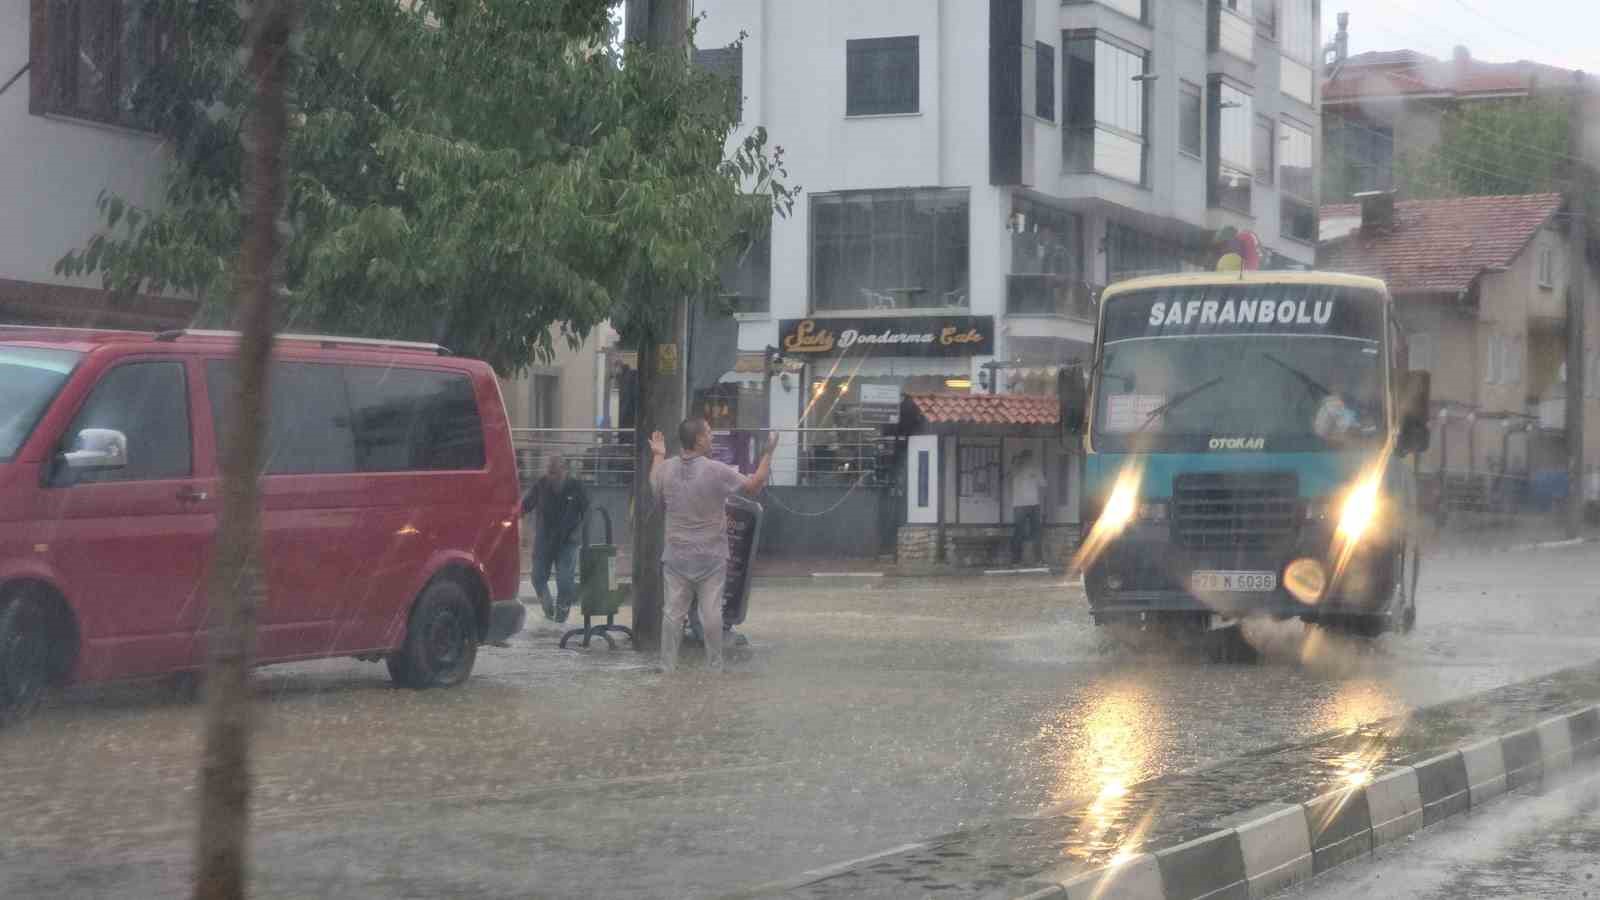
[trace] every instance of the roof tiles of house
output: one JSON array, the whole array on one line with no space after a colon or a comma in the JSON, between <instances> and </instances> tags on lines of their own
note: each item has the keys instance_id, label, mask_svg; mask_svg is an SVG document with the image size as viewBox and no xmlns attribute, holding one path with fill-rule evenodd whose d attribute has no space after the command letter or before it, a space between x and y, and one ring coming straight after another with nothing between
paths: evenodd
<instances>
[{"instance_id":1,"label":"roof tiles of house","mask_svg":"<svg viewBox=\"0 0 1600 900\"><path fill-rule=\"evenodd\" d=\"M1322 95L1325 103L1336 103L1364 98L1403 96L1444 96L1458 98L1488 95L1518 94L1529 91L1535 83L1548 87L1564 86L1573 80L1573 71L1526 60L1504 63L1488 62L1471 58L1441 60L1412 50L1364 52L1349 58L1333 78L1324 83Z\"/></svg>"},{"instance_id":2,"label":"roof tiles of house","mask_svg":"<svg viewBox=\"0 0 1600 900\"><path fill-rule=\"evenodd\" d=\"M1060 409L1056 398L1045 395L1005 395L941 393L937 394L912 394L907 396L928 424L943 424L989 426L1054 426L1060 422Z\"/></svg>"},{"instance_id":3,"label":"roof tiles of house","mask_svg":"<svg viewBox=\"0 0 1600 900\"><path fill-rule=\"evenodd\" d=\"M1561 194L1542 194L1403 201L1396 203L1394 228L1373 233L1358 230L1319 247L1318 269L1384 278L1392 294L1457 293L1468 288L1484 270L1511 264L1539 229L1562 207ZM1325 205L1321 211L1323 219L1360 216L1360 207L1354 204Z\"/></svg>"}]
</instances>

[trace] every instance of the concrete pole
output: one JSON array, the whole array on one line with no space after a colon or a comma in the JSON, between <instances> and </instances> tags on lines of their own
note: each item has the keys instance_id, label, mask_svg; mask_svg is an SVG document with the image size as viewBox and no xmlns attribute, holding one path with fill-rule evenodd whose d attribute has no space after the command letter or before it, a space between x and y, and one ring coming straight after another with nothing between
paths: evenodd
<instances>
[{"instance_id":1,"label":"concrete pole","mask_svg":"<svg viewBox=\"0 0 1600 900\"><path fill-rule=\"evenodd\" d=\"M1590 182L1588 170L1583 162L1586 88L1583 72L1575 73L1571 100L1572 110L1569 122L1569 151L1571 176L1568 180L1570 259L1567 302L1568 324L1566 403L1566 428L1569 456L1569 487L1566 529L1569 539L1578 537L1582 527L1585 502L1584 477L1585 442L1584 401L1585 375L1585 311L1584 284L1587 274L1586 194Z\"/></svg>"}]
</instances>

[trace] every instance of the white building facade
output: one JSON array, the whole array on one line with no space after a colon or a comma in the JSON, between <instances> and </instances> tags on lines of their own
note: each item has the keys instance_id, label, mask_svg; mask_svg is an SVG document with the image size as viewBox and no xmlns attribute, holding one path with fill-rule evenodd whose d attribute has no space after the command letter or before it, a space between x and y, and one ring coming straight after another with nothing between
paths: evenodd
<instances>
[{"instance_id":1,"label":"white building facade","mask_svg":"<svg viewBox=\"0 0 1600 900\"><path fill-rule=\"evenodd\" d=\"M48 324L88 324L121 327L167 327L184 322L193 309L192 302L151 298L109 298L99 287L98 277L79 281L56 276L53 266L69 251L83 248L101 224L97 200L104 191L143 207L159 202L166 154L159 139L140 129L129 113L129 87L174 37L142 20L142 4L129 2L11 0L0 7L0 211L0 321Z\"/></svg>"},{"instance_id":2,"label":"white building facade","mask_svg":"<svg viewBox=\"0 0 1600 900\"><path fill-rule=\"evenodd\" d=\"M1228 226L1257 235L1266 267L1309 267L1315 258L1319 27L1317 0L807 0L696 0L698 59L739 79L742 125L735 141L760 125L783 151L791 182L805 189L791 216L774 220L770 243L729 280L740 311L739 365L723 379L742 386L738 426L829 427L879 422L897 392L986 390L1052 392L1055 368L1090 354L1098 289L1132 276L1211 266L1218 232ZM757 357L772 346L790 359L790 375L765 386Z\"/></svg>"}]
</instances>

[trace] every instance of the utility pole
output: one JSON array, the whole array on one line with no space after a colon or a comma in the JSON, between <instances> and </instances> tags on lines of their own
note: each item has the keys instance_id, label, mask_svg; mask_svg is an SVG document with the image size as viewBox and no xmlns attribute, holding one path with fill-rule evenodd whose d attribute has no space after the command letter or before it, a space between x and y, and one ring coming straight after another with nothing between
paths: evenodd
<instances>
[{"instance_id":1,"label":"utility pole","mask_svg":"<svg viewBox=\"0 0 1600 900\"><path fill-rule=\"evenodd\" d=\"M688 312L686 297L651 299L671 309L669 323L663 333L647 332L640 335L638 347L639 409L634 432L635 475L633 493L632 578L633 631L637 650L654 651L659 645L663 606L663 580L659 562L663 544L664 515L649 489L649 474L652 458L648 438L657 429L667 435L669 447L676 443L676 426L685 415L686 339ZM688 54L689 0L626 0L625 37L630 46L648 51L676 51ZM655 287L646 282L639 290L654 291Z\"/></svg>"},{"instance_id":2,"label":"utility pole","mask_svg":"<svg viewBox=\"0 0 1600 900\"><path fill-rule=\"evenodd\" d=\"M1566 427L1569 455L1568 467L1569 483L1566 530L1569 538L1578 538L1583 525L1585 500L1584 468L1585 454L1584 391L1586 375L1584 282L1587 274L1587 193L1591 177L1584 162L1584 136L1587 93L1584 74L1578 71L1574 76L1569 121L1569 236L1570 242L1567 304L1568 330L1566 369Z\"/></svg>"}]
</instances>

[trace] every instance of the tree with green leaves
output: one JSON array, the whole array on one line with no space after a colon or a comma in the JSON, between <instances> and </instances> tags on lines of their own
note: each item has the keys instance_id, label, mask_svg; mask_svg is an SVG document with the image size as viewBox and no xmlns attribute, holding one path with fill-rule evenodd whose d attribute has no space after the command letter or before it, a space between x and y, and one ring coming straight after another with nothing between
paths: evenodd
<instances>
[{"instance_id":1,"label":"tree with green leaves","mask_svg":"<svg viewBox=\"0 0 1600 900\"><path fill-rule=\"evenodd\" d=\"M1569 101L1563 97L1536 97L1467 103L1446 112L1441 119L1439 139L1434 146L1405 149L1396 155L1396 180L1406 197L1415 199L1552 192L1565 192L1568 188Z\"/></svg>"},{"instance_id":2,"label":"tree with green leaves","mask_svg":"<svg viewBox=\"0 0 1600 900\"><path fill-rule=\"evenodd\" d=\"M693 67L685 54L618 48L610 0L322 0L308 4L286 95L294 113L286 143L280 328L438 341L512 373L553 350L553 331L574 341L608 318L629 339L662 331L671 308L654 297L714 297L720 264L733 245L793 204L779 148L770 148L760 128L725 152L736 124L731 81ZM219 0L148 0L181 36L175 54L144 77L131 98L137 117L169 141L173 161L159 208L135 208L119 196L102 196L102 229L57 265L63 275L97 274L114 291L185 292L200 298L205 321L228 321L243 219L240 183L251 88L238 52L244 27L236 4Z\"/></svg>"}]
</instances>

